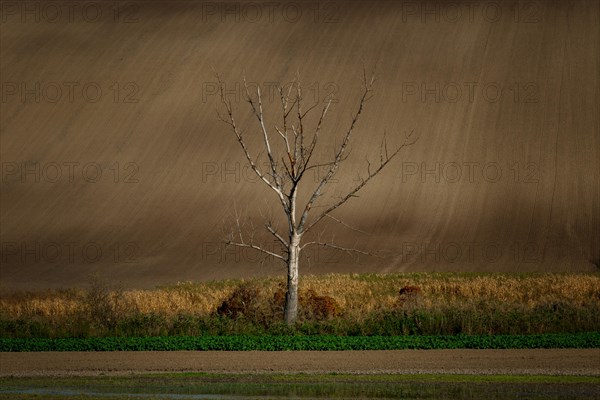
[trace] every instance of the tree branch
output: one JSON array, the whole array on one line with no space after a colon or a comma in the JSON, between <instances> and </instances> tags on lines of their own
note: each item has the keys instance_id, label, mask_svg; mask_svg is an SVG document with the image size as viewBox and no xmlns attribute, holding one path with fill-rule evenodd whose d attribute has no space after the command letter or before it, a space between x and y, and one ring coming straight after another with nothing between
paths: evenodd
<instances>
[{"instance_id":1,"label":"tree branch","mask_svg":"<svg viewBox=\"0 0 600 400\"><path fill-rule=\"evenodd\" d=\"M349 253L357 253L372 256L377 256L373 254L372 253L357 249L353 248L349 248L337 245L333 243L323 242L311 241L313 242L307 242L300 248L303 249L308 246L314 245L331 248Z\"/></svg>"},{"instance_id":2,"label":"tree branch","mask_svg":"<svg viewBox=\"0 0 600 400\"><path fill-rule=\"evenodd\" d=\"M224 118L217 112L220 120L231 127L244 153L247 160L255 174L270 188L277 194L285 210L289 210L289 205L287 204L286 199L282 191L281 186L278 182L276 173L273 173L273 179L276 182L271 182L259 169L251 155L236 124L232 109L231 102L226 100L224 92L224 85L218 74L216 76L220 86L220 96L222 104L225 106L228 116L228 120ZM273 163L271 163L272 170L273 172ZM271 154L268 155L271 159Z\"/></svg>"},{"instance_id":3,"label":"tree branch","mask_svg":"<svg viewBox=\"0 0 600 400\"><path fill-rule=\"evenodd\" d=\"M413 129L406 137L405 142L401 145L389 156L383 157L379 167L373 172L369 172L367 178L361 180L361 182L351 190L337 202L330 206L315 219L303 232L307 232L322 219L346 202L360 190L373 178L378 175L381 171L402 149L415 143L417 139L410 141L410 139L414 131Z\"/></svg>"},{"instance_id":4,"label":"tree branch","mask_svg":"<svg viewBox=\"0 0 600 400\"><path fill-rule=\"evenodd\" d=\"M307 148L302 148L301 155L302 165L298 175L299 175L298 179L301 179L305 171L313 167L309 167L310 159L311 159L318 140L320 131L321 129L322 123L327 113L332 101L331 97L323 108L320 115L318 123L312 138L311 142Z\"/></svg>"},{"instance_id":5,"label":"tree branch","mask_svg":"<svg viewBox=\"0 0 600 400\"><path fill-rule=\"evenodd\" d=\"M226 241L226 245L232 245L234 246L250 248L264 253L279 259L285 262L287 261L287 258L281 255L267 250L253 244L249 243L241 243L229 241Z\"/></svg>"},{"instance_id":6,"label":"tree branch","mask_svg":"<svg viewBox=\"0 0 600 400\"><path fill-rule=\"evenodd\" d=\"M225 245L233 245L233 246L250 248L264 253L279 259L285 262L288 260L283 256L272 251L267 250L253 243L254 230L253 227L251 232L250 239L246 240L244 237L242 224L240 222L240 216L234 202L235 224L237 231L237 235L232 229L227 240L225 240ZM275 230L270 223L267 226L267 228L271 233L276 235L284 244L286 242L278 235L277 235ZM234 240L234 236L238 236L238 241ZM284 246L284 252L287 253L287 247Z\"/></svg>"},{"instance_id":7,"label":"tree branch","mask_svg":"<svg viewBox=\"0 0 600 400\"><path fill-rule=\"evenodd\" d=\"M372 91L372 85L374 81L374 77L373 75L369 81L366 77L366 72L363 68L363 92L359 104L358 109L354 115L350 126L337 152L329 170L326 175L322 178L320 182L307 203L305 207L298 227L300 231L304 231L304 226L307 220L309 212L317 198L320 196L323 188L330 180L339 166L351 136L357 121L363 110L364 104L367 99L368 94Z\"/></svg>"},{"instance_id":8,"label":"tree branch","mask_svg":"<svg viewBox=\"0 0 600 400\"><path fill-rule=\"evenodd\" d=\"M267 230L286 248L289 246L288 242L273 228L270 222L266 225Z\"/></svg>"},{"instance_id":9,"label":"tree branch","mask_svg":"<svg viewBox=\"0 0 600 400\"><path fill-rule=\"evenodd\" d=\"M263 136L264 144L266 148L272 175L276 187L281 191L281 181L277 171L277 166L276 162L273 157L268 134L264 121L264 117L262 105L262 101L260 88L258 85L256 90L257 96L257 105L255 105L254 101L250 95L248 86L245 76L244 78L244 85L245 89L246 99L250 104L252 108L254 114L258 120Z\"/></svg>"},{"instance_id":10,"label":"tree branch","mask_svg":"<svg viewBox=\"0 0 600 400\"><path fill-rule=\"evenodd\" d=\"M347 228L354 231L368 235L369 235L369 233L359 229L353 227L347 224L341 220L329 214L326 214L326 217L330 218Z\"/></svg>"}]
</instances>

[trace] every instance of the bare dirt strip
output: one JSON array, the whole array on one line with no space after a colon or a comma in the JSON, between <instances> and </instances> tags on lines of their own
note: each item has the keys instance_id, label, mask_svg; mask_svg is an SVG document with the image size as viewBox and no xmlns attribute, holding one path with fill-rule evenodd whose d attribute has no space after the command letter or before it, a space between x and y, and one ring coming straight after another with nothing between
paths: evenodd
<instances>
[{"instance_id":1,"label":"bare dirt strip","mask_svg":"<svg viewBox=\"0 0 600 400\"><path fill-rule=\"evenodd\" d=\"M189 351L167 352L60 352L0 353L0 376L71 376L122 375L143 373L176 372L249 373L345 373L367 374L382 373L421 374L496 374L541 375L577 375L600 376L600 349L533 349L529 350L411 350L389 351L338 351L320 352L316 351L256 352L199 352Z\"/></svg>"}]
</instances>

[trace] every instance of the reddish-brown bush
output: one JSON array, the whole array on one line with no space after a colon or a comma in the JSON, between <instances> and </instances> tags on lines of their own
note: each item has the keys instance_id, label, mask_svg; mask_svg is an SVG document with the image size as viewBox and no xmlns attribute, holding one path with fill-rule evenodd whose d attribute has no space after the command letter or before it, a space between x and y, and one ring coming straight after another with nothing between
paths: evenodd
<instances>
[{"instance_id":1,"label":"reddish-brown bush","mask_svg":"<svg viewBox=\"0 0 600 400\"><path fill-rule=\"evenodd\" d=\"M398 305L399 307L408 306L416 306L418 305L422 295L422 289L416 286L404 286L399 290Z\"/></svg>"},{"instance_id":2,"label":"reddish-brown bush","mask_svg":"<svg viewBox=\"0 0 600 400\"><path fill-rule=\"evenodd\" d=\"M253 314L257 307L257 303L259 300L259 291L257 287L253 287L243 284L236 288L233 292L217 309L217 313L220 315L226 316L234 318L243 315Z\"/></svg>"},{"instance_id":3,"label":"reddish-brown bush","mask_svg":"<svg viewBox=\"0 0 600 400\"><path fill-rule=\"evenodd\" d=\"M299 289L299 314L301 319L314 319L321 320L331 318L340 315L340 308L337 302L331 296L320 296L312 289L305 290ZM283 310L285 303L286 290L282 284L273 296L273 302L276 309L284 311Z\"/></svg>"},{"instance_id":4,"label":"reddish-brown bush","mask_svg":"<svg viewBox=\"0 0 600 400\"><path fill-rule=\"evenodd\" d=\"M318 320L326 319L334 317L339 314L339 307L335 299L329 296L318 296L314 290L310 289L304 295L300 297L300 306L306 311L310 313Z\"/></svg>"},{"instance_id":5,"label":"reddish-brown bush","mask_svg":"<svg viewBox=\"0 0 600 400\"><path fill-rule=\"evenodd\" d=\"M413 286L405 286L399 290L399 295L402 296L406 296L417 295L421 293L422 291L419 287Z\"/></svg>"}]
</instances>

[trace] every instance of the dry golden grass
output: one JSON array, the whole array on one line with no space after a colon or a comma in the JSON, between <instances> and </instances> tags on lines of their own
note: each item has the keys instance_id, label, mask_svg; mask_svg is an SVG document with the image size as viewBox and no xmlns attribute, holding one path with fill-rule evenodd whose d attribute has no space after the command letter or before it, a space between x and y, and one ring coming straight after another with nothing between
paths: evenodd
<instances>
[{"instance_id":1,"label":"dry golden grass","mask_svg":"<svg viewBox=\"0 0 600 400\"><path fill-rule=\"evenodd\" d=\"M349 318L359 319L374 312L398 308L399 290L406 286L415 286L422 290L419 295L419 307L426 309L445 307L465 308L479 305L527 308L550 304L565 303L580 307L600 307L600 274L550 274L517 276L504 274L478 275L446 274L392 274L386 275L334 274L319 276L306 276L301 279L301 287L305 290L313 289L319 295L332 297L338 304L342 313ZM211 315L243 280L201 283L185 283L149 290L108 290L107 297L121 316L140 314L154 314L169 317L177 315ZM42 317L57 322L87 311L96 305L89 298L89 289L76 289L13 294L0 297L0 315L10 319ZM244 282L259 287L261 299L267 303L283 282L284 278L263 278Z\"/></svg>"}]
</instances>

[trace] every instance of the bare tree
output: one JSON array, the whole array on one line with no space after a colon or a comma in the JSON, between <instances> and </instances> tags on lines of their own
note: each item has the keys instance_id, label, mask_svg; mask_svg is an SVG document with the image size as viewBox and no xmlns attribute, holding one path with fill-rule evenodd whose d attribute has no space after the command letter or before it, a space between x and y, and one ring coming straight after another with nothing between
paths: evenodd
<instances>
[{"instance_id":1,"label":"bare tree","mask_svg":"<svg viewBox=\"0 0 600 400\"><path fill-rule=\"evenodd\" d=\"M320 234L317 239L303 243L301 239L326 217L348 227L342 220L333 216L333 212L353 197L388 165L404 147L414 144L413 131L406 135L403 143L389 152L385 133L381 143L379 163L374 166L367 160L366 177L360 177L346 193L325 206L320 204L317 211L317 202L341 165L348 157L350 140L367 101L371 98L375 79L374 74L368 75L363 68L361 96L349 126L344 133L331 158L325 161L314 160L323 124L332 103L331 97L323 103L314 128L309 132L306 126L309 113L317 109L319 102L303 110L302 87L297 77L287 89L278 86L278 91L281 108L281 124L268 124L265 120L261 91L259 86L252 90L244 78L244 97L257 121L268 163L260 164L260 157L252 154L235 117L231 101L226 98L223 80L217 75L220 88L220 98L227 115L218 113L219 119L229 125L242 149L251 169L257 176L277 197L287 219L287 234L280 234L269 217L265 225L267 231L280 246L281 251L269 249L254 241L253 229L250 235L246 235L236 209L235 224L226 241L227 245L250 248L281 260L287 267L287 288L284 315L285 320L290 326L296 322L298 308L298 282L300 253L308 246L324 246L342 251L369 254L361 250L336 244L333 240L322 242ZM308 194L306 202L298 205L298 196L301 184L306 180L307 172L316 169L325 171ZM273 137L279 141L279 146L274 146L272 142Z\"/></svg>"}]
</instances>

